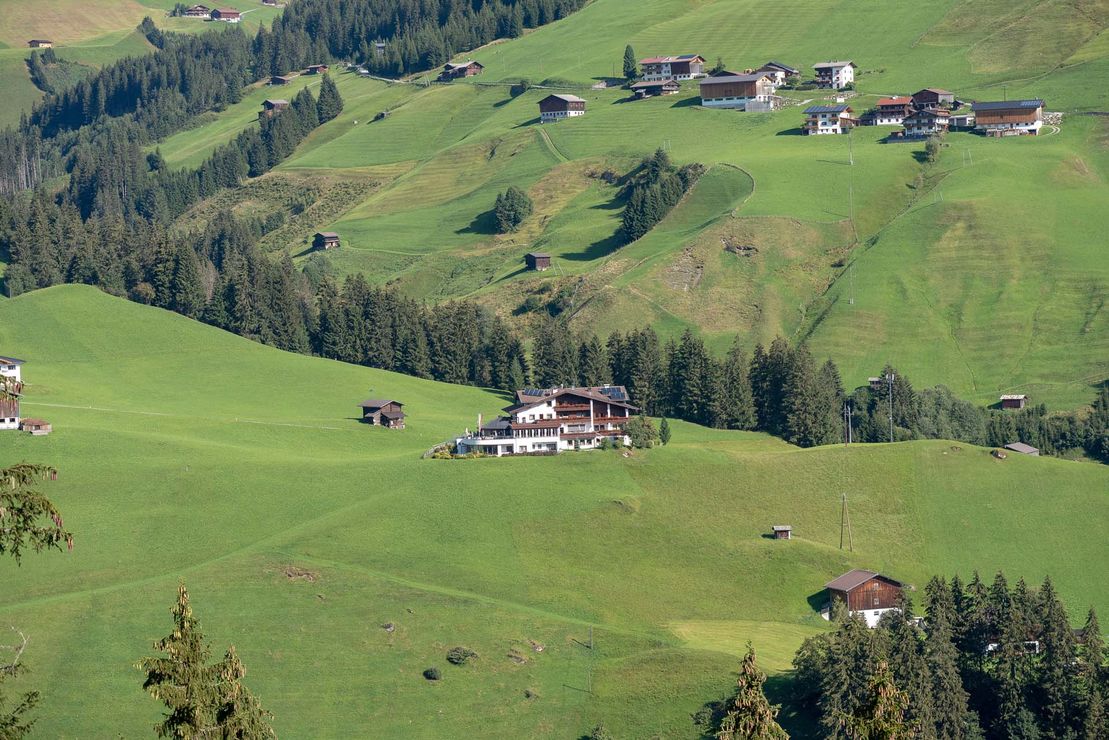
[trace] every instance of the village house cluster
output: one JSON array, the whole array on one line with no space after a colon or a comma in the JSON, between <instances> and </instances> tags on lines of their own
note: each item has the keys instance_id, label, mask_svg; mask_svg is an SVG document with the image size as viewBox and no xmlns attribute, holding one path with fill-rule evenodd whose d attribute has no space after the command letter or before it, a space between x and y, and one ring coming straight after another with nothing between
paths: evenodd
<instances>
[{"instance_id":1,"label":"village house cluster","mask_svg":"<svg viewBox=\"0 0 1109 740\"><path fill-rule=\"evenodd\" d=\"M490 456L552 454L572 450L588 450L601 448L607 441L630 445L627 425L637 408L629 402L624 386L605 385L601 386L520 390L516 392L516 402L504 409L506 414L484 423L479 415L476 430L468 430L455 440L455 448L458 454L479 453Z\"/></svg>"},{"instance_id":2,"label":"village house cluster","mask_svg":"<svg viewBox=\"0 0 1109 740\"><path fill-rule=\"evenodd\" d=\"M0 356L0 426L0 430L19 430L38 436L49 434L52 430L51 425L43 419L21 417L20 400L23 394L22 366L26 361L14 357Z\"/></svg>"}]
</instances>

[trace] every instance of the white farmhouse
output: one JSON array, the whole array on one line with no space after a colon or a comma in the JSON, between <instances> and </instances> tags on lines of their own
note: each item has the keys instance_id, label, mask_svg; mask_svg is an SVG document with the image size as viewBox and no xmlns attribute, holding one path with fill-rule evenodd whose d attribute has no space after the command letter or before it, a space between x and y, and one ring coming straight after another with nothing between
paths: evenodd
<instances>
[{"instance_id":1,"label":"white farmhouse","mask_svg":"<svg viewBox=\"0 0 1109 740\"><path fill-rule=\"evenodd\" d=\"M857 122L852 117L852 108L842 104L826 105L811 106L803 111L806 117L802 127L803 133L808 135L845 134Z\"/></svg>"},{"instance_id":2,"label":"white farmhouse","mask_svg":"<svg viewBox=\"0 0 1109 740\"><path fill-rule=\"evenodd\" d=\"M814 64L813 68L816 74L816 82L821 87L836 89L843 89L854 82L857 65L848 59L844 61L831 61Z\"/></svg>"},{"instance_id":3,"label":"white farmhouse","mask_svg":"<svg viewBox=\"0 0 1109 740\"><path fill-rule=\"evenodd\" d=\"M868 627L875 628L883 613L900 609L900 596L905 584L870 570L854 569L825 584L829 599L829 614L833 604L837 601L844 603L850 614L862 616Z\"/></svg>"},{"instance_id":4,"label":"white farmhouse","mask_svg":"<svg viewBox=\"0 0 1109 740\"><path fill-rule=\"evenodd\" d=\"M463 454L478 452L492 456L520 454L554 454L562 451L596 449L607 439L631 444L626 429L635 407L628 403L624 386L596 386L517 391L515 404L506 408L506 415L484 424L479 421L478 429L454 440L457 452Z\"/></svg>"},{"instance_id":5,"label":"white farmhouse","mask_svg":"<svg viewBox=\"0 0 1109 740\"><path fill-rule=\"evenodd\" d=\"M0 430L15 430L19 428L20 422L20 411L19 396L22 392L21 367L24 361L16 358L0 356L0 374L5 380L5 389L7 393L0 397Z\"/></svg>"}]
</instances>

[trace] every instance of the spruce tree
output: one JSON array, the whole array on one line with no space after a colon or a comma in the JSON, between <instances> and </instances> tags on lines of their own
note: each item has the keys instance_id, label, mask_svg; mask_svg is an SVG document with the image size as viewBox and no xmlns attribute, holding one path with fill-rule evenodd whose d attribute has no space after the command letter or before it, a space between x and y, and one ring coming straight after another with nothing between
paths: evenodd
<instances>
[{"instance_id":1,"label":"spruce tree","mask_svg":"<svg viewBox=\"0 0 1109 740\"><path fill-rule=\"evenodd\" d=\"M579 383L584 386L597 386L609 383L611 379L608 359L606 355L606 350L597 337L594 335L587 340L582 341L579 350Z\"/></svg>"},{"instance_id":2,"label":"spruce tree","mask_svg":"<svg viewBox=\"0 0 1109 740\"><path fill-rule=\"evenodd\" d=\"M848 737L854 740L910 740L918 734L905 718L909 702L907 694L896 686L886 661L880 661L868 685L865 700L852 712L843 716L842 721Z\"/></svg>"},{"instance_id":3,"label":"spruce tree","mask_svg":"<svg viewBox=\"0 0 1109 740\"><path fill-rule=\"evenodd\" d=\"M902 609L883 615L883 626L889 637L888 662L894 681L905 692L908 699L905 716L907 723L916 730L919 738L934 738L935 710L932 691L933 676L925 656L925 648L919 629L911 623L911 605L905 600Z\"/></svg>"},{"instance_id":4,"label":"spruce tree","mask_svg":"<svg viewBox=\"0 0 1109 740\"><path fill-rule=\"evenodd\" d=\"M929 591L930 605L927 622L928 631L925 643L925 658L930 675L934 726L934 736L940 740L965 740L974 722L968 712L968 695L964 689L958 668L958 654L953 639L949 615L953 611L946 608L942 601L948 593L946 589L936 588Z\"/></svg>"},{"instance_id":5,"label":"spruce tree","mask_svg":"<svg viewBox=\"0 0 1109 740\"><path fill-rule=\"evenodd\" d=\"M317 97L316 105L318 120L322 124L334 119L343 111L343 100L334 82L326 72L321 81L320 90Z\"/></svg>"},{"instance_id":6,"label":"spruce tree","mask_svg":"<svg viewBox=\"0 0 1109 740\"><path fill-rule=\"evenodd\" d=\"M625 49L623 59L623 75L628 80L632 80L639 76L637 59L632 47L629 43Z\"/></svg>"},{"instance_id":7,"label":"spruce tree","mask_svg":"<svg viewBox=\"0 0 1109 740\"><path fill-rule=\"evenodd\" d=\"M218 667L217 685L218 701L215 712L215 720L218 727L219 737L229 740L261 740L277 737L269 723L271 715L263 709L256 697L241 683L246 672L232 645L228 650L223 661Z\"/></svg>"},{"instance_id":8,"label":"spruce tree","mask_svg":"<svg viewBox=\"0 0 1109 740\"><path fill-rule=\"evenodd\" d=\"M179 585L177 600L172 609L174 628L168 636L154 643L154 648L166 655L143 658L137 666L147 673L143 688L155 698L163 702L168 710L163 721L153 728L159 737L178 738L192 738L211 727L214 722L213 709L218 703L214 668L207 664L210 654L199 624L193 614L186 587L183 583Z\"/></svg>"},{"instance_id":9,"label":"spruce tree","mask_svg":"<svg viewBox=\"0 0 1109 740\"><path fill-rule=\"evenodd\" d=\"M662 445L664 446L668 444L671 438L671 428L667 418L663 417L660 423L659 432L659 439Z\"/></svg>"},{"instance_id":10,"label":"spruce tree","mask_svg":"<svg viewBox=\"0 0 1109 740\"><path fill-rule=\"evenodd\" d=\"M718 740L788 740L788 735L776 721L780 707L770 704L764 693L763 686L767 676L757 667L755 651L749 642L748 649L741 665L736 694L729 704L717 735Z\"/></svg>"},{"instance_id":11,"label":"spruce tree","mask_svg":"<svg viewBox=\"0 0 1109 740\"><path fill-rule=\"evenodd\" d=\"M71 551L73 546L73 536L65 527L60 512L52 502L36 488L37 482L57 479L57 471L49 466L26 463L21 463L5 469L0 469L0 555L10 555L20 564L24 550L29 548L36 552L46 549L60 549L64 543Z\"/></svg>"},{"instance_id":12,"label":"spruce tree","mask_svg":"<svg viewBox=\"0 0 1109 740\"><path fill-rule=\"evenodd\" d=\"M1100 686L1094 685L1087 696L1085 701L1081 733L1079 737L1083 740L1103 740L1109 736L1109 719L1107 719L1107 707ZM0 724L0 730L4 726Z\"/></svg>"},{"instance_id":13,"label":"spruce tree","mask_svg":"<svg viewBox=\"0 0 1109 740\"><path fill-rule=\"evenodd\" d=\"M1066 612L1055 591L1050 578L1045 578L1040 590L1039 596L1042 607L1042 632L1040 636L1040 656L1038 668L1038 695L1040 702L1040 711L1045 737L1065 738L1072 728L1077 729L1073 708L1078 703L1074 667L1076 659L1076 651L1074 635L1067 618Z\"/></svg>"},{"instance_id":14,"label":"spruce tree","mask_svg":"<svg viewBox=\"0 0 1109 740\"><path fill-rule=\"evenodd\" d=\"M725 428L750 430L756 427L755 409L752 394L748 363L737 336L722 363L720 368L718 400L719 404L719 425Z\"/></svg>"}]
</instances>

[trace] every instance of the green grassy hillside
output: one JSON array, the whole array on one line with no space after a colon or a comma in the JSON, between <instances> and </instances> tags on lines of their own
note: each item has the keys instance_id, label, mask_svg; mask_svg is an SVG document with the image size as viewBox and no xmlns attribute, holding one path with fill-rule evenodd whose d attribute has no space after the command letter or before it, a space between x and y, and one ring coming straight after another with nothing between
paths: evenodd
<instances>
[{"instance_id":1,"label":"green grassy hillside","mask_svg":"<svg viewBox=\"0 0 1109 740\"><path fill-rule=\"evenodd\" d=\"M1095 386L1109 374L1105 351L1109 325L1104 306L1109 270L1100 255L1107 178L1109 123L1084 113L1105 109L1109 71L1106 5L1081 0L971 3L942 0L905 8L861 0L819 3L791 0L772 9L749 0L716 0L711 2L598 0L576 14L518 38L467 53L487 65L477 84L386 86L348 73L337 77L348 105L342 115L316 132L268 178L281 189L308 175L374 185L266 243L304 257L306 237L319 227L340 231L346 246L331 258L339 274L359 272L425 300L472 296L506 314L516 312L530 296L573 292L575 326L600 333L650 323L668 336L692 327L720 350L739 332L749 346L779 334L809 341L817 353L834 357L854 385L891 360L920 384L944 384L979 403L993 403L1000 392L1025 392L1057 409L1089 403ZM860 64L859 94L848 101L861 112L882 95L942 85L964 98L1045 97L1048 109L1067 112L1061 130L1035 139L997 141L953 132L936 164L924 165L919 144L880 144L889 127L860 128L850 137L797 137L801 104L826 98L818 91L790 93L794 105L768 115L701 109L692 84L677 96L629 103L625 90L584 87L611 74L627 42L641 55L694 51L740 69L775 58L805 69L822 58L853 58ZM606 170L622 173L660 145L679 163L699 161L713 169L658 231L635 245L618 249L618 191L598 178ZM170 162L193 165L252 121L261 89L242 104L161 145ZM542 127L536 124L538 88L512 99L502 81L564 79L589 101L586 117ZM488 214L496 195L512 183L530 190L537 211L515 235L493 235ZM538 276L520 271L522 254L537 248L555 255L555 269Z\"/></svg>"},{"instance_id":2,"label":"green grassy hillside","mask_svg":"<svg viewBox=\"0 0 1109 740\"><path fill-rule=\"evenodd\" d=\"M1109 529L1103 513L1109 476L1104 466L1016 456L998 462L983 449L937 442L800 450L760 434L719 432L676 423L670 447L635 454L581 453L548 458L443 462L419 459L422 452L505 403L496 394L275 351L177 316L70 285L0 301L0 350L25 358L26 413L49 418L56 430L47 438L0 434L0 466L27 459L57 465L61 477L48 487L77 538L74 552L28 556L21 568L3 563L0 622L29 632L27 684L45 693L36 732L46 738L146 734L159 715L133 665L167 629L175 584L185 578L205 628L218 649L233 641L249 670L248 683L276 713L275 725L283 736L574 737L602 718L618 736L697 737L688 715L727 690L746 639L753 639L768 669L782 671L803 637L825 627L812 606L822 583L852 566L876 568L921 587L929 574L997 570L1036 581L1049 572L1077 619L1088 604L1109 610L1109 584L1097 578ZM411 416L404 432L359 425L355 403L367 395L402 399ZM840 494L850 491L854 552L839 550ZM444 653L464 644L482 656L463 668L446 665ZM793 523L797 539L779 543L763 537L772 523ZM689 199L687 215L711 221L720 206ZM444 681L429 685L419 673L431 664L443 667ZM803 736L806 725L787 707L787 723ZM596 650L585 648L592 626Z\"/></svg>"}]
</instances>

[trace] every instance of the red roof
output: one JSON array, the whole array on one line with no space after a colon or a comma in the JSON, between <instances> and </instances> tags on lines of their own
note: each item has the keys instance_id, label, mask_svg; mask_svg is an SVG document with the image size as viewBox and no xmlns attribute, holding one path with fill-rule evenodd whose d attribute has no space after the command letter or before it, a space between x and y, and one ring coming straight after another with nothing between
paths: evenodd
<instances>
[{"instance_id":1,"label":"red roof","mask_svg":"<svg viewBox=\"0 0 1109 740\"><path fill-rule=\"evenodd\" d=\"M877 103L878 106L906 105L912 103L912 98L908 96L898 96L896 97L889 97L880 99Z\"/></svg>"}]
</instances>

